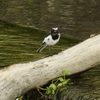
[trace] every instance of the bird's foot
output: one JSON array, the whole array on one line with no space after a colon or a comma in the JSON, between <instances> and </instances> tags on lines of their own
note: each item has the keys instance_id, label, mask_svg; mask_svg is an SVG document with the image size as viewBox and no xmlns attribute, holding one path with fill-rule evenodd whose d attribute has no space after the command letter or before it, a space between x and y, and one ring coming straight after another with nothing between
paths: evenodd
<instances>
[{"instance_id":1,"label":"bird's foot","mask_svg":"<svg viewBox=\"0 0 100 100\"><path fill-rule=\"evenodd\" d=\"M59 54L57 53L59 52L54 52L50 54L46 57L48 57L51 56Z\"/></svg>"}]
</instances>

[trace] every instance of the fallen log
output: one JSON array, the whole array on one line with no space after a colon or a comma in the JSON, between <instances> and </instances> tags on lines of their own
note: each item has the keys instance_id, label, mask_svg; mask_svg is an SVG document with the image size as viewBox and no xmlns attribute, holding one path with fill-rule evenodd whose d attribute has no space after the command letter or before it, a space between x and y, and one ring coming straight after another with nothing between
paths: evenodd
<instances>
[{"instance_id":1,"label":"fallen log","mask_svg":"<svg viewBox=\"0 0 100 100\"><path fill-rule=\"evenodd\" d=\"M41 59L37 61L27 63L15 64L8 67L0 70L0 100L13 100L17 97L20 96L28 91L33 88L37 86L40 86L45 84L49 81L60 76L62 76L62 70L65 69L73 74L81 72L91 68L95 66L96 65L100 64L100 35L99 35L92 38L90 38L79 44L59 53L59 54L42 59Z\"/></svg>"}]
</instances>

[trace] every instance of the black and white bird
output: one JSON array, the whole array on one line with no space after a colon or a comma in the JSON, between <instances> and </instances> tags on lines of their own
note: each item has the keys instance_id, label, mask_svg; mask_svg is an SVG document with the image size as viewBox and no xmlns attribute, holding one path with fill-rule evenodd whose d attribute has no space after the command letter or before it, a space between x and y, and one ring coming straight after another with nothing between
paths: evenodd
<instances>
[{"instance_id":1,"label":"black and white bird","mask_svg":"<svg viewBox=\"0 0 100 100\"><path fill-rule=\"evenodd\" d=\"M41 52L46 46L53 46L54 45L59 41L60 37L60 33L58 32L58 28L52 28L50 32L44 39L41 46L39 46L41 47L37 49L37 52Z\"/></svg>"}]
</instances>

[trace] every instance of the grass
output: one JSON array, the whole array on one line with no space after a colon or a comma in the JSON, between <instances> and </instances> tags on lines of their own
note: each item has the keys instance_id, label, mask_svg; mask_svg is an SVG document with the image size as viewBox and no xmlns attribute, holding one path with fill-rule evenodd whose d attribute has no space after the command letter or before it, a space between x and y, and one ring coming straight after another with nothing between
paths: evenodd
<instances>
[{"instance_id":1,"label":"grass","mask_svg":"<svg viewBox=\"0 0 100 100\"><path fill-rule=\"evenodd\" d=\"M24 62L32 61L42 58L40 57L45 57L45 56L50 54L49 50L48 50L50 47L45 48L41 53L36 53L37 48L40 46L44 38L44 37L47 33L44 31L28 27L24 27L16 24L11 23L6 21L0 20L0 63L1 61L0 67L3 67L8 66L12 64ZM69 37L64 37L62 36L58 44L54 47L55 51L59 52L68 48L74 45L75 45L80 42L80 40Z\"/></svg>"}]
</instances>

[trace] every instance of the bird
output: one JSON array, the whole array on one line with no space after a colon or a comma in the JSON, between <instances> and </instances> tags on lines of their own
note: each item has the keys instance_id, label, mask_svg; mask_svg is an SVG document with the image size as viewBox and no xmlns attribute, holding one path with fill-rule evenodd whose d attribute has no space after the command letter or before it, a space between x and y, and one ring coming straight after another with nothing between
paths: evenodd
<instances>
[{"instance_id":1,"label":"bird","mask_svg":"<svg viewBox=\"0 0 100 100\"><path fill-rule=\"evenodd\" d=\"M58 42L59 42L61 34L58 32L58 27L54 27L56 28L52 28L51 30L44 39L41 46L38 48L36 52L40 52L47 46L52 46L56 44Z\"/></svg>"}]
</instances>

